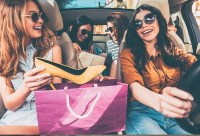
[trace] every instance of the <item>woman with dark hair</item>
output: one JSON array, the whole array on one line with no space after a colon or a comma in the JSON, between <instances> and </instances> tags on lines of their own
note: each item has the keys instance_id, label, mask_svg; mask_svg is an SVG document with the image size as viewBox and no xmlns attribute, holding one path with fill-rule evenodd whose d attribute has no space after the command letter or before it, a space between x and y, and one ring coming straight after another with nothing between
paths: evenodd
<instances>
[{"instance_id":1,"label":"woman with dark hair","mask_svg":"<svg viewBox=\"0 0 200 136\"><path fill-rule=\"evenodd\" d=\"M92 47L93 35L93 29L94 29L92 20L88 17L84 15L83 15L79 17L78 17L75 23L72 27L71 31L70 31L69 35L73 43L74 47L76 51L76 52L80 52L82 50L89 51L87 52L93 53Z\"/></svg>"},{"instance_id":2,"label":"woman with dark hair","mask_svg":"<svg viewBox=\"0 0 200 136\"><path fill-rule=\"evenodd\" d=\"M128 27L129 23L129 19L124 13L118 12L113 12L108 16L106 20L107 22L107 30L109 33L111 39L107 41L107 52L106 50L107 55L106 64L109 70L110 76L112 77L116 77L117 59L118 59L119 51L119 47L122 41L124 34Z\"/></svg>"},{"instance_id":3,"label":"woman with dark hair","mask_svg":"<svg viewBox=\"0 0 200 136\"><path fill-rule=\"evenodd\" d=\"M189 134L179 126L173 118L183 118L188 117L192 106L191 102L195 99L188 93L175 87L181 76L181 72L186 70L197 60L194 56L179 49L171 42L167 36L167 25L166 21L161 13L158 9L148 5L142 5L136 9L134 13L133 18L128 29L126 40L127 44L127 48L123 50L120 58L121 60L121 64L124 81L129 84L131 97L131 102L128 109L126 128L126 133L129 134Z\"/></svg>"}]
</instances>

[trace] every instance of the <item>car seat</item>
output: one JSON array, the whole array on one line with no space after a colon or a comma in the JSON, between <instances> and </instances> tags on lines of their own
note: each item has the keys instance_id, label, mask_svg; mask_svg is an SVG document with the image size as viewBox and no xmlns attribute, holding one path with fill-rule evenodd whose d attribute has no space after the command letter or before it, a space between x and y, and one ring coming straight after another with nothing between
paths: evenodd
<instances>
[{"instance_id":1,"label":"car seat","mask_svg":"<svg viewBox=\"0 0 200 136\"><path fill-rule=\"evenodd\" d=\"M62 51L62 55L63 63L64 64L73 68L77 68L78 67L77 56L76 58L76 53L71 40L67 33L63 31L63 21L57 2L54 0L50 0L52 1L46 0L38 0L44 11L47 15L48 19L48 23L47 25L57 36L58 37L57 44L60 45Z\"/></svg>"},{"instance_id":2,"label":"car seat","mask_svg":"<svg viewBox=\"0 0 200 136\"><path fill-rule=\"evenodd\" d=\"M4 105L1 95L0 96L0 120L1 118L6 111L7 111Z\"/></svg>"}]
</instances>

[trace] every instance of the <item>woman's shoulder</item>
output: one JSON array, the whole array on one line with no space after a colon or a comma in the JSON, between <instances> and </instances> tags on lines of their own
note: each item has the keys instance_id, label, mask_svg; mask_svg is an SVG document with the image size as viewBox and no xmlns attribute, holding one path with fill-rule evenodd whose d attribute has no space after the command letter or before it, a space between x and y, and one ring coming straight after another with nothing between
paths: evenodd
<instances>
[{"instance_id":1,"label":"woman's shoulder","mask_svg":"<svg viewBox=\"0 0 200 136\"><path fill-rule=\"evenodd\" d=\"M133 59L134 58L134 54L132 53L130 48L127 48L123 49L120 55L122 57L130 58Z\"/></svg>"},{"instance_id":2,"label":"woman's shoulder","mask_svg":"<svg viewBox=\"0 0 200 136\"><path fill-rule=\"evenodd\" d=\"M123 49L121 54L125 55L129 55L132 54L133 56L133 53L132 53L130 48L127 48Z\"/></svg>"},{"instance_id":3,"label":"woman's shoulder","mask_svg":"<svg viewBox=\"0 0 200 136\"><path fill-rule=\"evenodd\" d=\"M54 44L52 47L53 52L61 52L61 48L58 44Z\"/></svg>"},{"instance_id":4,"label":"woman's shoulder","mask_svg":"<svg viewBox=\"0 0 200 136\"><path fill-rule=\"evenodd\" d=\"M116 43L111 39L110 38L107 42L108 45L114 44L118 44Z\"/></svg>"}]
</instances>

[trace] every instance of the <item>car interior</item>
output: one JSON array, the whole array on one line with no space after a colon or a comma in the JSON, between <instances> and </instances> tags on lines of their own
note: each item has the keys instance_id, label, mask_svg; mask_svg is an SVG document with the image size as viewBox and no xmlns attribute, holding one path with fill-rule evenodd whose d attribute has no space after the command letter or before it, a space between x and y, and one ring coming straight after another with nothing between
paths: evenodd
<instances>
[{"instance_id":1,"label":"car interior","mask_svg":"<svg viewBox=\"0 0 200 136\"><path fill-rule=\"evenodd\" d=\"M57 38L57 44L61 46L63 63L64 64L73 68L77 68L78 65L77 58L74 47L73 48L72 42L68 34L70 27L75 21L78 16L82 15L86 15L94 21L94 25L101 25L104 27L101 27L103 32L101 33L94 32L93 41L93 47L100 47L106 53L106 41L110 39L109 35L105 32L106 18L110 13L115 12L122 12L126 14L129 18L131 20L134 9L130 9L100 8L89 8L79 9L81 8L75 9L60 9L56 1L53 1L53 3L49 3L49 0L38 0L48 17L49 22L48 23L48 27L56 34ZM200 30L194 15L192 11L192 6L195 0L138 0L136 7L140 6L142 4L149 4L154 6L160 9L168 23L170 20L177 29L177 32L171 31L170 30L169 35L170 39L174 42L177 47L186 50L186 51L194 54L198 57L200 54ZM6 111L6 109L3 104L1 96L0 97L0 119ZM120 63L118 59L116 78L123 79L121 71ZM122 41L120 47L120 52L127 46L125 41L126 37L126 33L125 33Z\"/></svg>"}]
</instances>

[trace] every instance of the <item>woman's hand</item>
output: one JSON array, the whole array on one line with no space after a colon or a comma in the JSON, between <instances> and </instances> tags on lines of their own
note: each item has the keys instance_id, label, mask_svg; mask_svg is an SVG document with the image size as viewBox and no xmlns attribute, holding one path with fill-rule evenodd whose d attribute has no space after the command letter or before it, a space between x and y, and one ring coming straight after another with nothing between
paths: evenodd
<instances>
[{"instance_id":1,"label":"woman's hand","mask_svg":"<svg viewBox=\"0 0 200 136\"><path fill-rule=\"evenodd\" d=\"M102 53L98 55L101 56L106 57L107 55L107 53Z\"/></svg>"},{"instance_id":2,"label":"woman's hand","mask_svg":"<svg viewBox=\"0 0 200 136\"><path fill-rule=\"evenodd\" d=\"M167 87L163 89L163 92L161 96L160 103L160 109L162 113L166 116L174 118L183 118L188 117L192 107L192 102L194 98L193 99L192 95L186 92L174 87Z\"/></svg>"},{"instance_id":3,"label":"woman's hand","mask_svg":"<svg viewBox=\"0 0 200 136\"><path fill-rule=\"evenodd\" d=\"M99 80L100 82L104 80L105 79L112 79L112 77L106 76L104 76L100 74L101 75L99 75L93 79L95 80Z\"/></svg>"},{"instance_id":4,"label":"woman's hand","mask_svg":"<svg viewBox=\"0 0 200 136\"><path fill-rule=\"evenodd\" d=\"M81 48L77 43L73 43L73 45L75 49L76 53L80 53L81 52Z\"/></svg>"},{"instance_id":5,"label":"woman's hand","mask_svg":"<svg viewBox=\"0 0 200 136\"><path fill-rule=\"evenodd\" d=\"M177 32L177 28L175 26L171 25L172 26L168 25L167 28L168 32L171 31Z\"/></svg>"},{"instance_id":6,"label":"woman's hand","mask_svg":"<svg viewBox=\"0 0 200 136\"><path fill-rule=\"evenodd\" d=\"M23 83L28 90L33 91L34 91L42 87L43 86L48 84L52 82L52 78L50 74L47 73L43 74L38 74L46 69L44 68L46 67L41 67L37 68L33 68L33 69L29 71L24 74L24 79Z\"/></svg>"}]
</instances>

